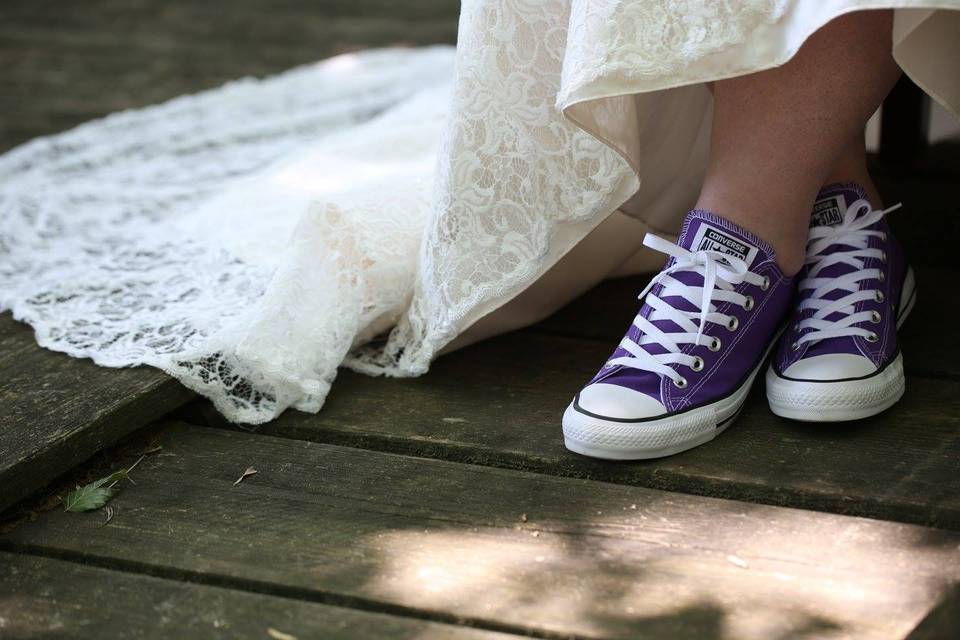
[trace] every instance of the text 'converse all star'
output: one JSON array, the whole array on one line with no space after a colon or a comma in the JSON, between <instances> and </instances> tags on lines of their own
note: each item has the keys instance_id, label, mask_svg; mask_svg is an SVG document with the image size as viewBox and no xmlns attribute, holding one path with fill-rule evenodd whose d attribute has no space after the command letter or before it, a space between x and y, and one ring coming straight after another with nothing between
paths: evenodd
<instances>
[{"instance_id":1,"label":"text 'converse all star'","mask_svg":"<svg viewBox=\"0 0 960 640\"><path fill-rule=\"evenodd\" d=\"M915 280L899 244L892 235L884 215L897 207L882 211L874 210L859 185L829 185L819 194L810 228L806 263L800 274L799 294L794 316L765 377L770 409L779 416L808 421L847 421L875 415L896 403L905 391L903 359L897 343L897 330L915 303Z\"/></svg>"},{"instance_id":2,"label":"text 'converse all star'","mask_svg":"<svg viewBox=\"0 0 960 640\"><path fill-rule=\"evenodd\" d=\"M671 256L666 265L640 295L644 302L630 329L603 368L575 397L562 416L566 448L581 454L608 459L643 459L674 454L711 440L731 422L743 404L757 372L778 335L793 294L793 279L785 276L776 263L775 254L766 242L727 220L701 209L688 213L677 245L648 233L643 244Z\"/></svg>"}]
</instances>

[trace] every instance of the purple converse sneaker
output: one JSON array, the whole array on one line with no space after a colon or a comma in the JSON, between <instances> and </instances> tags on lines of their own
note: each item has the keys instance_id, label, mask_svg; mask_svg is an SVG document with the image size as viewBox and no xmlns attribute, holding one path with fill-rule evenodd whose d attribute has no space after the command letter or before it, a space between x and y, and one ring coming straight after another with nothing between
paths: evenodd
<instances>
[{"instance_id":1,"label":"purple converse sneaker","mask_svg":"<svg viewBox=\"0 0 960 640\"><path fill-rule=\"evenodd\" d=\"M627 334L599 373L577 394L562 416L566 448L581 454L608 459L640 459L670 455L707 442L729 425L741 407L757 373L778 335L793 297L794 281L779 270L773 250L764 241L724 219L702 209L688 213L677 246L649 233L644 240L644 245L671 256L664 268L639 296L644 302Z\"/></svg>"},{"instance_id":2,"label":"purple converse sneaker","mask_svg":"<svg viewBox=\"0 0 960 640\"><path fill-rule=\"evenodd\" d=\"M904 373L896 332L915 303L915 281L901 247L892 235L884 215L900 206L881 211L873 210L860 185L838 184L825 187L819 195L813 213L808 242L806 264L800 274L799 295L794 317L783 338L766 376L767 395L772 411L779 416L808 421L841 421L859 419L879 413L897 402L904 392Z\"/></svg>"}]
</instances>

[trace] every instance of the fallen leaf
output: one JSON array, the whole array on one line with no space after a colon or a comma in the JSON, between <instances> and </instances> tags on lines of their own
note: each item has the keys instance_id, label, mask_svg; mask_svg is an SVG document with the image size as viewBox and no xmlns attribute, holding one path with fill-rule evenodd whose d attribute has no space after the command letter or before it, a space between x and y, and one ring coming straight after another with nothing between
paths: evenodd
<instances>
[{"instance_id":1,"label":"fallen leaf","mask_svg":"<svg viewBox=\"0 0 960 640\"><path fill-rule=\"evenodd\" d=\"M66 495L64 499L65 510L69 512L85 512L103 507L115 494L112 488L116 483L128 476L128 470L120 470L106 477L77 488Z\"/></svg>"},{"instance_id":2,"label":"fallen leaf","mask_svg":"<svg viewBox=\"0 0 960 640\"><path fill-rule=\"evenodd\" d=\"M242 482L246 478L253 475L258 473L257 470L252 467L248 467L243 473L232 485L235 486Z\"/></svg>"},{"instance_id":3,"label":"fallen leaf","mask_svg":"<svg viewBox=\"0 0 960 640\"><path fill-rule=\"evenodd\" d=\"M276 640L298 640L296 636L282 632L273 628L268 628L267 631L268 635Z\"/></svg>"}]
</instances>

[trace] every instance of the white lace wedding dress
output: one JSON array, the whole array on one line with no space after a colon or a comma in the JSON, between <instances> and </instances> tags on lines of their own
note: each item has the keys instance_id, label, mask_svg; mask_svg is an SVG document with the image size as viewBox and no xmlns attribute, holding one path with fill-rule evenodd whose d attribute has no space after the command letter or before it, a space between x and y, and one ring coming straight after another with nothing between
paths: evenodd
<instances>
[{"instance_id":1,"label":"white lace wedding dress","mask_svg":"<svg viewBox=\"0 0 960 640\"><path fill-rule=\"evenodd\" d=\"M231 420L254 423L270 420L288 407L318 411L341 365L370 374L419 375L444 350L535 320L609 274L631 270L645 227L672 232L694 195L704 164L711 100L701 82L774 66L788 59L808 35L833 16L863 6L958 8L959 2L889 2L757 0L730 2L477 0L463 4L457 51L447 47L379 50L346 55L260 81L248 79L146 109L119 113L59 135L37 139L0 157L0 306L34 327L40 345L109 366L151 365L206 396ZM960 101L960 82L948 73L957 59L956 12L898 11L894 52L918 82L955 111Z\"/></svg>"}]
</instances>

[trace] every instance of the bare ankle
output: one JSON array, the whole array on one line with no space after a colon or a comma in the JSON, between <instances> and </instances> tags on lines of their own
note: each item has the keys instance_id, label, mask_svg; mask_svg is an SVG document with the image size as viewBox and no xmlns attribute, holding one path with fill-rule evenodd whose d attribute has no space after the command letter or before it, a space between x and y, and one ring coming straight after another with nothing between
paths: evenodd
<instances>
[{"instance_id":1,"label":"bare ankle","mask_svg":"<svg viewBox=\"0 0 960 640\"><path fill-rule=\"evenodd\" d=\"M788 204L782 201L745 197L734 197L707 186L702 192L696 208L708 210L734 223L765 241L772 248L776 255L776 262L785 275L793 276L802 268L804 261L811 206L801 202Z\"/></svg>"}]
</instances>

